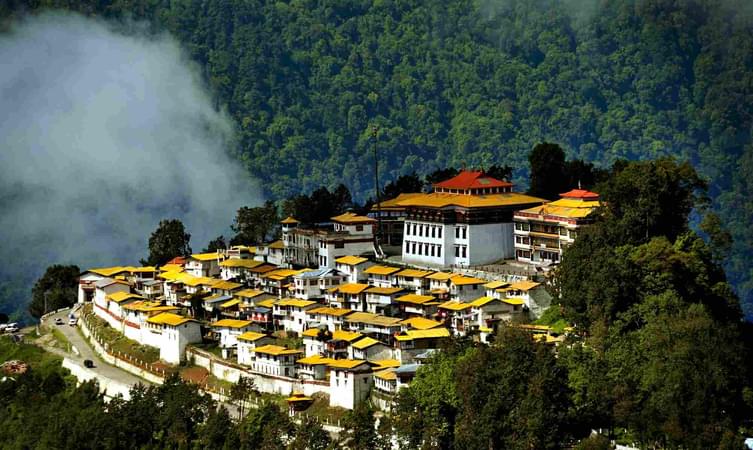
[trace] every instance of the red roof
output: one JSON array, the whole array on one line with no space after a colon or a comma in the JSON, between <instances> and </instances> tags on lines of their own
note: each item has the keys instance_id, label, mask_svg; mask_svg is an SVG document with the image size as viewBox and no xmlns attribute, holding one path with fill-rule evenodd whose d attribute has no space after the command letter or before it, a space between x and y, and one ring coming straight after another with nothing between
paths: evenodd
<instances>
[{"instance_id":1,"label":"red roof","mask_svg":"<svg viewBox=\"0 0 753 450\"><path fill-rule=\"evenodd\" d=\"M185 265L186 261L186 259L187 258L178 256L167 262L166 264Z\"/></svg>"},{"instance_id":2,"label":"red roof","mask_svg":"<svg viewBox=\"0 0 753 450\"><path fill-rule=\"evenodd\" d=\"M585 190L581 189L574 189L568 192L560 194L561 197L566 198L576 198L590 200L596 200L599 198L599 194Z\"/></svg>"},{"instance_id":3,"label":"red roof","mask_svg":"<svg viewBox=\"0 0 753 450\"><path fill-rule=\"evenodd\" d=\"M449 189L465 189L482 188L505 187L511 187L512 183L501 181L485 175L483 171L461 171L457 176L435 184L434 187Z\"/></svg>"}]
</instances>

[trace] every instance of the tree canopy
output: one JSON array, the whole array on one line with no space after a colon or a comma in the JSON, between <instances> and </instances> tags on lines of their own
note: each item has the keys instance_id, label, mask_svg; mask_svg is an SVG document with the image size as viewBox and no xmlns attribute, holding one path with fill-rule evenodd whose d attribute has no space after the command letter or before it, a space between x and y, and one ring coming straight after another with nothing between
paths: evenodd
<instances>
[{"instance_id":1,"label":"tree canopy","mask_svg":"<svg viewBox=\"0 0 753 450\"><path fill-rule=\"evenodd\" d=\"M32 289L32 299L28 307L30 313L33 317L38 318L48 312L62 308L72 306L77 300L78 278L80 274L80 269L74 265L54 265L47 268L43 276L38 279Z\"/></svg>"},{"instance_id":2,"label":"tree canopy","mask_svg":"<svg viewBox=\"0 0 753 450\"><path fill-rule=\"evenodd\" d=\"M189 244L191 235L187 233L182 222L176 218L169 220L162 220L155 231L151 235L148 242L149 255L147 259L140 262L143 264L157 266L162 265L174 258L180 256L189 256L192 251Z\"/></svg>"}]
</instances>

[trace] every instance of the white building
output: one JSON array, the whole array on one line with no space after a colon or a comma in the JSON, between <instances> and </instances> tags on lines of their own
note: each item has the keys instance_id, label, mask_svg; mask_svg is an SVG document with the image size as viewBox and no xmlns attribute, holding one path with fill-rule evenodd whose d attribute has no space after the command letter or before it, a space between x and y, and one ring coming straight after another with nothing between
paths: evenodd
<instances>
[{"instance_id":1,"label":"white building","mask_svg":"<svg viewBox=\"0 0 753 450\"><path fill-rule=\"evenodd\" d=\"M520 261L540 265L545 265L557 263L561 260L563 250L573 243L580 229L594 222L597 210L601 205L598 194L580 189L575 189L560 195L561 199L542 205L515 212L514 218L515 224L515 240L516 258Z\"/></svg>"},{"instance_id":2,"label":"white building","mask_svg":"<svg viewBox=\"0 0 753 450\"><path fill-rule=\"evenodd\" d=\"M213 331L219 335L219 341L220 347L224 349L235 348L237 344L237 338L244 333L251 331L259 332L260 330L259 326L254 324L250 321L245 320L223 319L211 324Z\"/></svg>"},{"instance_id":3,"label":"white building","mask_svg":"<svg viewBox=\"0 0 753 450\"><path fill-rule=\"evenodd\" d=\"M303 272L293 276L293 295L297 298L306 300L315 299L323 299L327 291L342 284L346 278L346 275L333 268L322 268L313 271Z\"/></svg>"},{"instance_id":4,"label":"white building","mask_svg":"<svg viewBox=\"0 0 753 450\"><path fill-rule=\"evenodd\" d=\"M371 387L373 383L372 368L377 365L364 360L355 360L346 359L329 362L328 366L330 370L330 406L334 407L336 406L348 409L352 409L359 403L367 398Z\"/></svg>"},{"instance_id":5,"label":"white building","mask_svg":"<svg viewBox=\"0 0 753 450\"><path fill-rule=\"evenodd\" d=\"M365 291L370 287L368 284L354 283L348 283L332 289L328 292L326 298L327 304L331 307L348 309L354 311L366 311L366 298Z\"/></svg>"},{"instance_id":6,"label":"white building","mask_svg":"<svg viewBox=\"0 0 753 450\"><path fill-rule=\"evenodd\" d=\"M372 337L383 342L391 343L394 335L398 333L401 327L400 323L402 319L393 317L389 317L365 312L355 312L345 317L343 328L353 331L357 331Z\"/></svg>"},{"instance_id":7,"label":"white building","mask_svg":"<svg viewBox=\"0 0 753 450\"><path fill-rule=\"evenodd\" d=\"M482 295L484 291L483 285L487 283L487 281L478 278L458 275L449 279L450 289L449 293L451 298L458 301L465 302L475 299Z\"/></svg>"},{"instance_id":8,"label":"white building","mask_svg":"<svg viewBox=\"0 0 753 450\"><path fill-rule=\"evenodd\" d=\"M349 351L349 358L355 359L374 360L378 360L389 359L393 357L393 352L391 347L371 337L366 337L351 344Z\"/></svg>"},{"instance_id":9,"label":"white building","mask_svg":"<svg viewBox=\"0 0 753 450\"><path fill-rule=\"evenodd\" d=\"M398 296L395 300L398 307L399 315L405 317L413 317L417 316L422 317L430 317L436 314L439 303L436 298L432 295L405 294L407 295Z\"/></svg>"},{"instance_id":10,"label":"white building","mask_svg":"<svg viewBox=\"0 0 753 450\"><path fill-rule=\"evenodd\" d=\"M401 268L381 265L375 265L368 268L363 272L369 275L368 282L371 286L388 288L389 287L394 287L397 283L395 279L393 283L393 275L401 271Z\"/></svg>"},{"instance_id":11,"label":"white building","mask_svg":"<svg viewBox=\"0 0 753 450\"><path fill-rule=\"evenodd\" d=\"M334 361L330 358L323 357L319 355L310 355L296 361L297 366L296 371L298 377L305 380L322 380L326 378L328 364Z\"/></svg>"},{"instance_id":12,"label":"white building","mask_svg":"<svg viewBox=\"0 0 753 450\"><path fill-rule=\"evenodd\" d=\"M430 289L430 281L427 277L434 273L433 271L410 269L404 269L392 275L393 285L407 289L408 289L420 295L424 295L428 293Z\"/></svg>"},{"instance_id":13,"label":"white building","mask_svg":"<svg viewBox=\"0 0 753 450\"><path fill-rule=\"evenodd\" d=\"M274 342L274 338L268 335L256 332L250 331L242 334L237 337L237 363L254 368L255 354L255 348L275 343Z\"/></svg>"},{"instance_id":14,"label":"white building","mask_svg":"<svg viewBox=\"0 0 753 450\"><path fill-rule=\"evenodd\" d=\"M185 347L189 344L202 342L201 328L200 324L195 320L175 314L167 312L163 312L149 318L146 322L146 332L160 337L156 339L148 339L150 342L159 342L160 355L160 359L171 364L178 364L185 359Z\"/></svg>"},{"instance_id":15,"label":"white building","mask_svg":"<svg viewBox=\"0 0 753 450\"><path fill-rule=\"evenodd\" d=\"M158 302L141 300L126 302L121 305L121 324L116 328L128 338L136 341L145 345L150 345L154 347L161 347L160 341L151 342L150 337L144 333L149 318L158 314L169 312L174 313L178 311L178 307L162 305Z\"/></svg>"},{"instance_id":16,"label":"white building","mask_svg":"<svg viewBox=\"0 0 753 450\"><path fill-rule=\"evenodd\" d=\"M306 321L306 311L322 306L315 301L290 298L286 298L276 302L273 307L273 317L277 328L290 332L294 332L298 334L302 333L307 328Z\"/></svg>"},{"instance_id":17,"label":"white building","mask_svg":"<svg viewBox=\"0 0 753 450\"><path fill-rule=\"evenodd\" d=\"M343 256L335 260L337 270L346 275L348 283L362 283L368 281L368 274L364 273L364 271L375 264L374 262L369 260L366 258L358 256Z\"/></svg>"},{"instance_id":18,"label":"white building","mask_svg":"<svg viewBox=\"0 0 753 450\"><path fill-rule=\"evenodd\" d=\"M463 171L457 176L434 185L434 192L427 194L414 194L399 202L399 206L405 207L407 212L404 224L402 256L405 262L443 267L476 265L490 263L501 259L514 257L513 232L513 212L542 204L545 200L512 192L512 184L489 177L482 172Z\"/></svg>"},{"instance_id":19,"label":"white building","mask_svg":"<svg viewBox=\"0 0 753 450\"><path fill-rule=\"evenodd\" d=\"M209 253L192 254L189 258L188 256L185 266L185 271L190 274L196 277L212 277L220 275L220 262L224 260L225 256L219 252L211 252Z\"/></svg>"},{"instance_id":20,"label":"white building","mask_svg":"<svg viewBox=\"0 0 753 450\"><path fill-rule=\"evenodd\" d=\"M284 255L283 260L285 264L324 268L335 268L335 260L345 255L358 255L373 253L374 231L375 220L365 216L361 216L351 213L345 213L331 218L332 224L305 228L296 219L289 217L282 221L282 243Z\"/></svg>"},{"instance_id":21,"label":"white building","mask_svg":"<svg viewBox=\"0 0 753 450\"><path fill-rule=\"evenodd\" d=\"M255 348L254 371L265 374L279 376L292 377L296 377L296 361L300 356L302 352L301 350L288 349L284 347L270 344Z\"/></svg>"},{"instance_id":22,"label":"white building","mask_svg":"<svg viewBox=\"0 0 753 450\"><path fill-rule=\"evenodd\" d=\"M390 316L397 315L400 310L395 299L406 293L405 289L398 287L371 287L365 291L366 295L366 311L375 314Z\"/></svg>"},{"instance_id":23,"label":"white building","mask_svg":"<svg viewBox=\"0 0 753 450\"><path fill-rule=\"evenodd\" d=\"M344 318L353 313L350 309L327 307L322 306L317 308L311 309L306 311L307 328L312 328L325 327L332 332L343 327L344 322Z\"/></svg>"},{"instance_id":24,"label":"white building","mask_svg":"<svg viewBox=\"0 0 753 450\"><path fill-rule=\"evenodd\" d=\"M412 363L417 355L431 349L440 349L450 337L450 333L448 329L444 327L437 327L435 328L420 330L409 330L401 333L395 337L396 342L395 349L395 358L404 363Z\"/></svg>"}]
</instances>

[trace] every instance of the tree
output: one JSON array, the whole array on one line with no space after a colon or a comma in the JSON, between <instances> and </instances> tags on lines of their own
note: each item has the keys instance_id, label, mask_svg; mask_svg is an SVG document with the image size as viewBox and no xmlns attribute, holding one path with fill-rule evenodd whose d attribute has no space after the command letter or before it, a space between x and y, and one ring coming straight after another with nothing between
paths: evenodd
<instances>
[{"instance_id":1,"label":"tree","mask_svg":"<svg viewBox=\"0 0 753 450\"><path fill-rule=\"evenodd\" d=\"M239 417L239 421L243 419L247 402L253 397L258 396L259 392L252 378L241 376L237 382L232 385L230 392L230 399L238 407Z\"/></svg>"},{"instance_id":2,"label":"tree","mask_svg":"<svg viewBox=\"0 0 753 450\"><path fill-rule=\"evenodd\" d=\"M145 260L141 260L141 265L156 266L160 266L166 263L172 259L179 256L189 256L192 252L191 248L189 244L191 235L187 233L182 222L176 218L169 220L162 220L155 231L150 236L148 245L149 253L149 257Z\"/></svg>"},{"instance_id":3,"label":"tree","mask_svg":"<svg viewBox=\"0 0 753 450\"><path fill-rule=\"evenodd\" d=\"M257 408L251 409L242 422L239 422L240 448L244 450L259 449L267 450L278 449L285 449L286 445L283 437L290 437L294 431L294 427L287 414L283 412L277 404L269 401L264 401Z\"/></svg>"},{"instance_id":4,"label":"tree","mask_svg":"<svg viewBox=\"0 0 753 450\"><path fill-rule=\"evenodd\" d=\"M207 246L202 252L215 252L219 250L227 250L228 246L224 236L220 235L214 239L209 242Z\"/></svg>"},{"instance_id":5,"label":"tree","mask_svg":"<svg viewBox=\"0 0 753 450\"><path fill-rule=\"evenodd\" d=\"M369 450L374 449L377 443L376 423L373 409L368 401L362 401L355 406L355 408L347 413L343 421L343 426L346 430L347 436L346 440L348 447L354 450Z\"/></svg>"},{"instance_id":6,"label":"tree","mask_svg":"<svg viewBox=\"0 0 753 450\"><path fill-rule=\"evenodd\" d=\"M309 415L303 415L299 424L295 426L294 437L288 446L286 450L324 450L330 448L332 441L329 435L318 421Z\"/></svg>"},{"instance_id":7,"label":"tree","mask_svg":"<svg viewBox=\"0 0 753 450\"><path fill-rule=\"evenodd\" d=\"M565 153L559 145L545 142L536 145L530 153L528 158L530 166L530 185L528 194L552 200L559 198L559 194L565 192L567 188Z\"/></svg>"},{"instance_id":8,"label":"tree","mask_svg":"<svg viewBox=\"0 0 753 450\"><path fill-rule=\"evenodd\" d=\"M438 169L430 173L425 176L425 181L430 187L434 184L444 181L458 175L459 170L451 167L450 168Z\"/></svg>"},{"instance_id":9,"label":"tree","mask_svg":"<svg viewBox=\"0 0 753 450\"><path fill-rule=\"evenodd\" d=\"M415 172L409 175L402 175L395 180L387 184L382 191L381 198L382 201L395 198L402 193L411 193L422 192L423 188L423 183L417 174Z\"/></svg>"},{"instance_id":10,"label":"tree","mask_svg":"<svg viewBox=\"0 0 753 450\"><path fill-rule=\"evenodd\" d=\"M512 167L505 165L504 166L498 165L493 165L484 169L485 174L493 178L500 180L511 180L512 174Z\"/></svg>"},{"instance_id":11,"label":"tree","mask_svg":"<svg viewBox=\"0 0 753 450\"><path fill-rule=\"evenodd\" d=\"M231 229L237 234L231 240L231 245L252 245L265 242L271 237L278 224L279 220L277 213L277 209L272 201L267 201L262 207L242 207L238 210Z\"/></svg>"},{"instance_id":12,"label":"tree","mask_svg":"<svg viewBox=\"0 0 753 450\"><path fill-rule=\"evenodd\" d=\"M72 306L77 300L78 278L80 274L80 269L74 265L56 265L47 268L43 276L38 279L32 289L32 299L29 305L29 312L33 317L38 318L48 312L62 308Z\"/></svg>"}]
</instances>

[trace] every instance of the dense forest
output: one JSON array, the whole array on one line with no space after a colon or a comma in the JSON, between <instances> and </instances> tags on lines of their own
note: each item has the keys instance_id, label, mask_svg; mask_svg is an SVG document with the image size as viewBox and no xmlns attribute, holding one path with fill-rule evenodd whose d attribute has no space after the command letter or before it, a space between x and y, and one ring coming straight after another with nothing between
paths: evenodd
<instances>
[{"instance_id":1,"label":"dense forest","mask_svg":"<svg viewBox=\"0 0 753 450\"><path fill-rule=\"evenodd\" d=\"M435 1L256 1L246 0L171 2L159 0L98 1L12 0L0 6L0 16L10 19L51 6L117 20L125 18L147 21L154 32L170 31L199 65L220 109L225 107L236 122L238 140L234 152L250 173L262 180L270 199L279 200L323 186L333 189L343 181L361 202L372 190L371 125L379 126L378 147L383 167L383 183L414 171L424 174L439 168L504 164L514 168L513 180L525 184L526 156L537 141L561 143L571 158L581 158L606 168L619 159L647 159L670 154L691 162L709 182L712 205L735 240L724 264L748 311L753 303L753 282L749 260L753 253L753 238L747 231L753 212L753 148L750 129L753 122L753 12L748 1L676 0L621 0L576 2L565 0Z\"/></svg>"}]
</instances>

